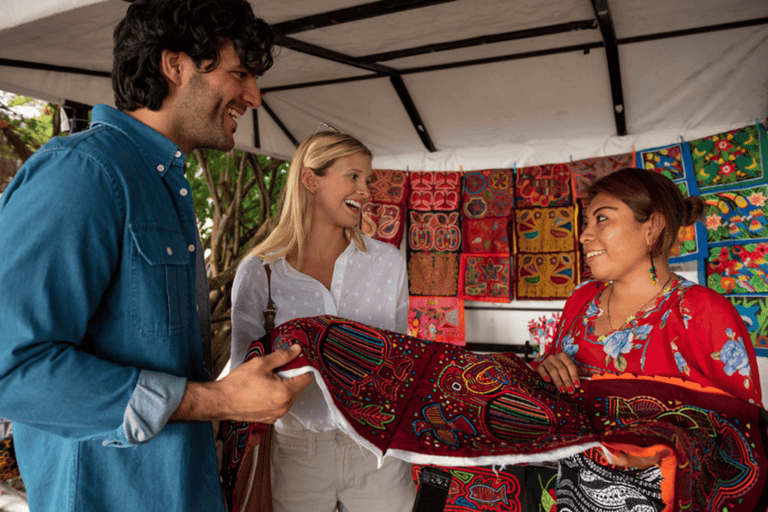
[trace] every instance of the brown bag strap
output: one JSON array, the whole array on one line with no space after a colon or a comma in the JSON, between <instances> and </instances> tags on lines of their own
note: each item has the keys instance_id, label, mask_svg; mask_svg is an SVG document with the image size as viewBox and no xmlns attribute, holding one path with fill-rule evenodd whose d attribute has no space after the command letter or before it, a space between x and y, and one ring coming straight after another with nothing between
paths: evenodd
<instances>
[{"instance_id":1,"label":"brown bag strap","mask_svg":"<svg viewBox=\"0 0 768 512\"><path fill-rule=\"evenodd\" d=\"M276 308L272 300L271 295L271 269L268 263L267 265L264 266L266 272L268 285L268 301L267 306L263 313L265 322L265 329L267 333L274 329L274 322L276 314Z\"/></svg>"}]
</instances>

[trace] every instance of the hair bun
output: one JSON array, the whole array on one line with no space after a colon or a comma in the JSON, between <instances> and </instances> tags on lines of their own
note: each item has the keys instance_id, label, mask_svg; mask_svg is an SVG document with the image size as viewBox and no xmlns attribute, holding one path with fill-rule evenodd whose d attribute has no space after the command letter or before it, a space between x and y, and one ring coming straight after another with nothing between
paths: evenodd
<instances>
[{"instance_id":1,"label":"hair bun","mask_svg":"<svg viewBox=\"0 0 768 512\"><path fill-rule=\"evenodd\" d=\"M682 220L682 226L688 226L692 225L701 218L705 205L704 201L698 196L692 196L684 199L684 214Z\"/></svg>"}]
</instances>

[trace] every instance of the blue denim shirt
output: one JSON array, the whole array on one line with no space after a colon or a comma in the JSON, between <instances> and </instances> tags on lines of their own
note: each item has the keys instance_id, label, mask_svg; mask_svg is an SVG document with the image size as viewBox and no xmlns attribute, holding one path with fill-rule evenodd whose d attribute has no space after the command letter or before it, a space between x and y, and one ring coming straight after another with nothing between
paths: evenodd
<instances>
[{"instance_id":1,"label":"blue denim shirt","mask_svg":"<svg viewBox=\"0 0 768 512\"><path fill-rule=\"evenodd\" d=\"M223 511L211 423L165 423L180 402L188 379L206 380L194 295L196 226L189 184L184 177L184 155L174 143L142 123L110 107L97 104L89 131L53 140L34 153L3 194L0 204L0 416L13 420L15 447L32 511Z\"/></svg>"}]
</instances>

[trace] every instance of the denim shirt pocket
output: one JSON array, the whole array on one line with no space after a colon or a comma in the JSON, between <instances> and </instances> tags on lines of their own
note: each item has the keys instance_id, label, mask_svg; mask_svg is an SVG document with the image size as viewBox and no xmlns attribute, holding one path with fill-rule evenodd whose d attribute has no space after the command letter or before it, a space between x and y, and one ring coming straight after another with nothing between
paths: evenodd
<instances>
[{"instance_id":1,"label":"denim shirt pocket","mask_svg":"<svg viewBox=\"0 0 768 512\"><path fill-rule=\"evenodd\" d=\"M188 269L190 258L186 240L180 231L169 228L153 223L135 223L127 225L132 239L130 259L131 291L131 320L138 333L145 336L175 336L187 331L189 326L190 288Z\"/></svg>"}]
</instances>

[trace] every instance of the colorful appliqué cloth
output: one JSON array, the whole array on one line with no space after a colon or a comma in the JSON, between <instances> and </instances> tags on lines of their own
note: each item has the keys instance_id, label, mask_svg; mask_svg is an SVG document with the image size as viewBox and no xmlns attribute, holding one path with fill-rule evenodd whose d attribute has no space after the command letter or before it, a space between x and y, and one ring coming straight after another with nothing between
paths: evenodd
<instances>
[{"instance_id":1,"label":"colorful appliqu\u00e9 cloth","mask_svg":"<svg viewBox=\"0 0 768 512\"><path fill-rule=\"evenodd\" d=\"M482 254L493 253L504 253L511 252L509 237L509 217L497 218L490 217L482 219L462 219L463 235L463 247L462 251L466 253Z\"/></svg>"},{"instance_id":2,"label":"colorful appliqu\u00e9 cloth","mask_svg":"<svg viewBox=\"0 0 768 512\"><path fill-rule=\"evenodd\" d=\"M764 182L764 166L768 159L768 136L765 128L762 124L758 124L707 137L689 142L695 177L700 191L704 193L717 189L731 187L735 185L744 186Z\"/></svg>"},{"instance_id":3,"label":"colorful appliqu\u00e9 cloth","mask_svg":"<svg viewBox=\"0 0 768 512\"><path fill-rule=\"evenodd\" d=\"M516 208L537 207L564 206L573 204L571 184L571 165L564 163L553 164L521 168L517 170L516 191Z\"/></svg>"},{"instance_id":4,"label":"colorful appliqu\u00e9 cloth","mask_svg":"<svg viewBox=\"0 0 768 512\"><path fill-rule=\"evenodd\" d=\"M438 467L452 476L444 512L473 512L482 511L505 512L556 512L555 495L555 488L557 469L540 466L522 465L503 468L485 467ZM420 484L421 472L425 466L416 464L412 468L412 474L418 488Z\"/></svg>"},{"instance_id":5,"label":"colorful appliqu\u00e9 cloth","mask_svg":"<svg viewBox=\"0 0 768 512\"><path fill-rule=\"evenodd\" d=\"M433 252L411 252L409 256L408 266L409 286L409 294L414 295L457 297L459 272L459 259L457 254L452 252L439 253Z\"/></svg>"},{"instance_id":6,"label":"colorful appliqu\u00e9 cloth","mask_svg":"<svg viewBox=\"0 0 768 512\"><path fill-rule=\"evenodd\" d=\"M604 176L621 169L635 166L635 156L631 153L583 159L572 162L571 168L574 192L576 198L582 198L585 196L584 191L589 184Z\"/></svg>"},{"instance_id":7,"label":"colorful appliqu\u00e9 cloth","mask_svg":"<svg viewBox=\"0 0 768 512\"><path fill-rule=\"evenodd\" d=\"M409 210L432 211L450 211L459 210L461 197L461 181L462 173L457 171L409 171L409 178L410 189L408 203Z\"/></svg>"},{"instance_id":8,"label":"colorful appliqu\u00e9 cloth","mask_svg":"<svg viewBox=\"0 0 768 512\"><path fill-rule=\"evenodd\" d=\"M762 295L729 295L728 298L734 306L744 322L753 344L757 356L768 357L768 296Z\"/></svg>"},{"instance_id":9,"label":"colorful appliqu\u00e9 cloth","mask_svg":"<svg viewBox=\"0 0 768 512\"><path fill-rule=\"evenodd\" d=\"M456 252L462 249L462 234L459 215L459 211L447 212L431 212L409 211L410 220L408 241L410 249L414 251Z\"/></svg>"},{"instance_id":10,"label":"colorful appliqu\u00e9 cloth","mask_svg":"<svg viewBox=\"0 0 768 512\"><path fill-rule=\"evenodd\" d=\"M464 175L462 193L463 202L462 211L465 219L479 219L489 217L506 217L510 215L514 207L514 175L512 169L494 169L468 172Z\"/></svg>"},{"instance_id":11,"label":"colorful appliqu\u00e9 cloth","mask_svg":"<svg viewBox=\"0 0 768 512\"><path fill-rule=\"evenodd\" d=\"M681 509L741 512L768 506L766 491L765 421L758 406L714 389L676 379L603 374L584 380L574 394L561 394L514 354L477 355L450 344L428 342L335 317L323 316L289 321L269 333L273 351L299 342L304 352L278 373L288 378L308 372L315 374L336 426L378 457L393 456L412 463L448 466L479 466L530 463L564 458L598 446L640 453L658 446L660 455L667 451L661 463L665 501L677 503ZM227 449L240 450L247 442L247 438L226 444ZM225 454L225 461L238 461L238 455ZM479 495L495 499L495 495L486 489Z\"/></svg>"},{"instance_id":12,"label":"colorful appliqu\u00e9 cloth","mask_svg":"<svg viewBox=\"0 0 768 512\"><path fill-rule=\"evenodd\" d=\"M658 172L664 175L672 181L678 181L684 179L691 172L692 166L692 162L690 156L690 151L687 145L682 143L638 151L637 156L637 167Z\"/></svg>"},{"instance_id":13,"label":"colorful appliqu\u00e9 cloth","mask_svg":"<svg viewBox=\"0 0 768 512\"><path fill-rule=\"evenodd\" d=\"M510 258L508 253L500 254L462 254L459 281L459 298L467 300L507 303L511 301L510 292Z\"/></svg>"},{"instance_id":14,"label":"colorful appliqu\u00e9 cloth","mask_svg":"<svg viewBox=\"0 0 768 512\"><path fill-rule=\"evenodd\" d=\"M515 247L518 252L534 253L543 252L566 252L576 250L576 210L574 206L569 207L547 208L528 208L516 210L514 226L515 238Z\"/></svg>"},{"instance_id":15,"label":"colorful appliqu\u00e9 cloth","mask_svg":"<svg viewBox=\"0 0 768 512\"><path fill-rule=\"evenodd\" d=\"M561 300L567 298L575 288L577 284L579 259L577 251L544 253L519 253L515 255L514 295L517 300Z\"/></svg>"},{"instance_id":16,"label":"colorful appliqu\u00e9 cloth","mask_svg":"<svg viewBox=\"0 0 768 512\"><path fill-rule=\"evenodd\" d=\"M370 201L363 206L361 218L362 231L367 235L377 240L389 243L399 248L401 243L405 225L405 207L401 205L378 203Z\"/></svg>"},{"instance_id":17,"label":"colorful appliqu\u00e9 cloth","mask_svg":"<svg viewBox=\"0 0 768 512\"><path fill-rule=\"evenodd\" d=\"M768 242L757 243L711 248L707 264L707 286L721 293L727 294L768 293L768 261L765 256L768 252Z\"/></svg>"},{"instance_id":18,"label":"colorful appliqu\u00e9 cloth","mask_svg":"<svg viewBox=\"0 0 768 512\"><path fill-rule=\"evenodd\" d=\"M407 171L397 170L386 170L376 169L372 171L368 186L371 196L370 200L379 203L405 205L408 195L408 176Z\"/></svg>"},{"instance_id":19,"label":"colorful appliqu\u00e9 cloth","mask_svg":"<svg viewBox=\"0 0 768 512\"><path fill-rule=\"evenodd\" d=\"M710 207L704 214L708 242L713 243L735 241L746 241L764 239L768 240L768 185L762 185L701 195L706 205Z\"/></svg>"},{"instance_id":20,"label":"colorful appliqu\u00e9 cloth","mask_svg":"<svg viewBox=\"0 0 768 512\"><path fill-rule=\"evenodd\" d=\"M466 344L464 310L464 301L454 297L415 297L410 297L410 304L408 330L408 335L425 340L447 342L462 346Z\"/></svg>"}]
</instances>

